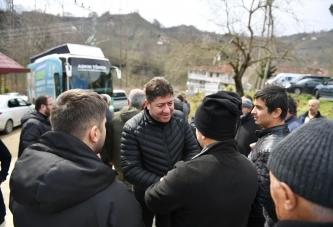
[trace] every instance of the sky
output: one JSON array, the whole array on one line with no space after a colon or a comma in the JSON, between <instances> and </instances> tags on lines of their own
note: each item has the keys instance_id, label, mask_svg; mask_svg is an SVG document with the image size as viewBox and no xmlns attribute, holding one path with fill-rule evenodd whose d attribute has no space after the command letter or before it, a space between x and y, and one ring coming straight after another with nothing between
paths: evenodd
<instances>
[{"instance_id":1,"label":"sky","mask_svg":"<svg viewBox=\"0 0 333 227\"><path fill-rule=\"evenodd\" d=\"M225 32L217 25L222 19L225 13L220 13L218 17L214 13L218 7L215 3L219 0L75 0L46 0L13 0L14 7L18 9L23 7L26 10L30 10L39 9L47 13L58 14L62 15L63 10L71 13L75 16L82 16L87 17L91 10L96 12L99 16L107 11L111 14L124 14L138 12L142 17L151 22L155 19L159 21L164 27L169 27L181 25L192 25L200 30L221 33ZM293 19L288 15L281 13L277 13L278 20L276 23L276 32L278 36L295 34L302 32L307 32L307 33L333 29L333 18L328 9L333 2L332 0L274 0L277 1L290 1L290 3L284 6L295 11L300 22L298 23L292 23ZM237 17L241 18L243 14L239 13ZM216 17L221 19L220 21L216 21ZM259 22L263 18L258 18ZM247 3L251 0L245 0Z\"/></svg>"}]
</instances>

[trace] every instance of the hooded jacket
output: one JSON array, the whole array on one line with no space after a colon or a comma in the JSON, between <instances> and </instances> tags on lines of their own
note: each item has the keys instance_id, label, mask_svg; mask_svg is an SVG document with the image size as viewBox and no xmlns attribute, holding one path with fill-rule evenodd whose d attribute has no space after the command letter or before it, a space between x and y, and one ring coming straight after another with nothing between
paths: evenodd
<instances>
[{"instance_id":1,"label":"hooded jacket","mask_svg":"<svg viewBox=\"0 0 333 227\"><path fill-rule=\"evenodd\" d=\"M84 227L113 226L122 227L143 226L141 218L141 209L126 185L116 180L113 170L109 167L103 164L97 156L87 145L77 138L62 132L50 131L41 136L38 143L29 146L16 163L10 179L10 187L12 199L10 204L10 208L13 214L14 224L17 227L42 227L46 226L51 227L55 226L70 227L77 226Z\"/></svg>"},{"instance_id":2,"label":"hooded jacket","mask_svg":"<svg viewBox=\"0 0 333 227\"><path fill-rule=\"evenodd\" d=\"M121 166L120 149L123 127L126 122L141 111L141 110L131 106L124 106L120 112L116 112L111 120L106 123L106 140L105 145L108 157L109 160L113 162L115 168L118 172L122 172Z\"/></svg>"},{"instance_id":3,"label":"hooded jacket","mask_svg":"<svg viewBox=\"0 0 333 227\"><path fill-rule=\"evenodd\" d=\"M51 130L51 126L50 124L49 117L43 115L38 111L34 109L32 109L23 116L21 120L22 129L21 131L18 156L19 158L22 154L25 148L26 148L32 144L37 143L37 139L43 134L46 132Z\"/></svg>"}]
</instances>

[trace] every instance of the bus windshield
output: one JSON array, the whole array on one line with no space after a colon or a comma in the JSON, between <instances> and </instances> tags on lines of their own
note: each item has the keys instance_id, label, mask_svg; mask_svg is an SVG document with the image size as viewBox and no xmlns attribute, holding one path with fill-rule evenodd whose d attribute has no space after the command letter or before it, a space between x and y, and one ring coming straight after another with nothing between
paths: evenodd
<instances>
[{"instance_id":1,"label":"bus windshield","mask_svg":"<svg viewBox=\"0 0 333 227\"><path fill-rule=\"evenodd\" d=\"M112 97L112 89L113 87L112 78L109 61L105 60L90 59L80 58L68 58L69 65L70 63L72 67L72 77L69 78L69 85L70 89L80 88L81 89L91 89L100 94L108 94Z\"/></svg>"}]
</instances>

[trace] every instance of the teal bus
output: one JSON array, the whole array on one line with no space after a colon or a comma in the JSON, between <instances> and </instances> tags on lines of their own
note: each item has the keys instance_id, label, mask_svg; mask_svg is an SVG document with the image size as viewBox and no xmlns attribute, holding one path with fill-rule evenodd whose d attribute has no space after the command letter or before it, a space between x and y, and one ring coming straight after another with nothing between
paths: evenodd
<instances>
[{"instance_id":1,"label":"teal bus","mask_svg":"<svg viewBox=\"0 0 333 227\"><path fill-rule=\"evenodd\" d=\"M29 102L34 103L37 97L42 94L47 94L56 99L61 93L70 89L74 89L78 88L83 89L90 89L100 94L107 94L111 97L113 97L113 79L112 75L115 73L120 80L121 76L121 73L118 67L112 66L107 58L105 58L101 49L97 47L75 44L66 44L50 49L29 59L31 63L27 67L31 70L27 75L27 93Z\"/></svg>"}]
</instances>

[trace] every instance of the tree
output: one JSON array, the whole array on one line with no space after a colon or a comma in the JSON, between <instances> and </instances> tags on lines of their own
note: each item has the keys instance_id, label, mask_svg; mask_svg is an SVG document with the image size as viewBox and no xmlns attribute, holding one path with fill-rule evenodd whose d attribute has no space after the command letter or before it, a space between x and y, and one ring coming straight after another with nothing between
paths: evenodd
<instances>
[{"instance_id":1,"label":"tree","mask_svg":"<svg viewBox=\"0 0 333 227\"><path fill-rule=\"evenodd\" d=\"M262 61L260 64L260 68L257 72L258 78L261 80L259 81L258 79L259 85L255 85L260 89L262 87L262 83L264 80L266 74L266 79L269 79L273 75L277 68L276 67L276 66L271 65L271 61L265 62L266 61ZM266 67L268 64L268 69L266 72Z\"/></svg>"},{"instance_id":2,"label":"tree","mask_svg":"<svg viewBox=\"0 0 333 227\"><path fill-rule=\"evenodd\" d=\"M333 4L331 4L329 8L330 12L332 15L333 17Z\"/></svg>"},{"instance_id":3,"label":"tree","mask_svg":"<svg viewBox=\"0 0 333 227\"><path fill-rule=\"evenodd\" d=\"M242 82L242 77L249 66L256 65L263 61L267 62L265 70L267 72L271 60L278 59L287 59L289 51L283 48L278 48L277 45L274 34L274 23L275 19L272 9L279 10L278 1L272 0L221 0L221 5L219 6L222 12L217 15L223 17L222 23L218 23L225 33L223 38L224 42L217 50L217 55L221 56L222 60L233 68L233 80L234 78L237 93L239 93L242 97L244 94Z\"/></svg>"}]
</instances>

